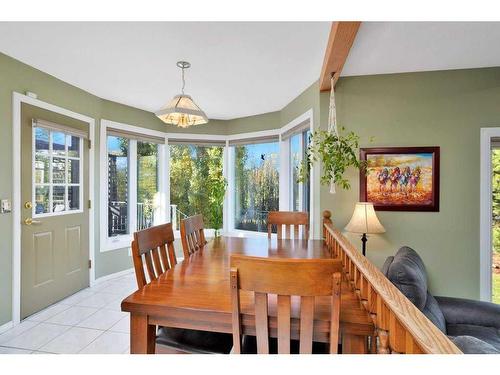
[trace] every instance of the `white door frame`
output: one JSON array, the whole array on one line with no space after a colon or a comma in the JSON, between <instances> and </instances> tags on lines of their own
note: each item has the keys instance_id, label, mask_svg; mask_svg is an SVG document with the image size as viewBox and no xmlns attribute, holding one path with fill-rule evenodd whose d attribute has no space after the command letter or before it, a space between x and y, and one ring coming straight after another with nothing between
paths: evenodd
<instances>
[{"instance_id":1,"label":"white door frame","mask_svg":"<svg viewBox=\"0 0 500 375\"><path fill-rule=\"evenodd\" d=\"M94 142L95 126L95 119L69 110L13 91L12 102L12 107L13 119L12 123L13 147L12 161L13 173L12 208L13 232L12 255L12 321L14 325L20 324L21 288L21 212L20 208L21 202L21 105L24 103L79 120L88 124L89 128L89 138L92 147L89 151L89 198L93 203L89 211L89 256L92 266L89 270L89 282L92 287L95 280L94 243L94 208L95 204L94 189L94 160L95 146Z\"/></svg>"},{"instance_id":2,"label":"white door frame","mask_svg":"<svg viewBox=\"0 0 500 375\"><path fill-rule=\"evenodd\" d=\"M492 223L491 217L492 215L492 200L491 193L492 189L491 182L491 138L500 138L500 127L491 128L481 128L480 143L480 299L486 301L491 301L492 293L492 237L491 239Z\"/></svg>"}]
</instances>

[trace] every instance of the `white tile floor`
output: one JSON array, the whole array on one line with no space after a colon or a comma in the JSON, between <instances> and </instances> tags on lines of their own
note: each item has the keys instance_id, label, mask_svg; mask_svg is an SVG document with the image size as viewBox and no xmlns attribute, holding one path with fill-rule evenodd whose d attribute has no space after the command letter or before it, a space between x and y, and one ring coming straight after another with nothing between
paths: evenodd
<instances>
[{"instance_id":1,"label":"white tile floor","mask_svg":"<svg viewBox=\"0 0 500 375\"><path fill-rule=\"evenodd\" d=\"M129 314L121 311L120 305L122 300L136 289L136 280L132 272L123 276L100 283L93 287L81 291L61 301L26 319L17 326L0 335L0 354L35 354L56 353L65 354L82 353L103 354L110 353L114 354L129 353Z\"/></svg>"}]
</instances>

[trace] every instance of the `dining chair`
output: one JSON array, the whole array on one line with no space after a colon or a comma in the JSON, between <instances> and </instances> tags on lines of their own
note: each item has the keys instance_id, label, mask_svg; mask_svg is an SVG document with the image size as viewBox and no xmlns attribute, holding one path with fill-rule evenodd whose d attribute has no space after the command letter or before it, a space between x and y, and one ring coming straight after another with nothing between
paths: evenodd
<instances>
[{"instance_id":1,"label":"dining chair","mask_svg":"<svg viewBox=\"0 0 500 375\"><path fill-rule=\"evenodd\" d=\"M174 246L174 235L171 222L142 230L134 233L134 239L132 243L132 254L137 283L139 289L156 280L165 272L174 267L177 263ZM156 352L174 354L182 353L203 354L228 354L232 347L232 338L230 334L217 333L195 330L165 327L158 327L156 339L157 348Z\"/></svg>"},{"instance_id":2,"label":"dining chair","mask_svg":"<svg viewBox=\"0 0 500 375\"><path fill-rule=\"evenodd\" d=\"M309 216L308 212L280 211L270 211L268 214L268 238L271 238L272 229L275 225L277 229L277 239L291 239L292 237L291 227L293 226L293 239L299 239L299 227L302 227L302 239L309 239ZM283 226L285 226L285 234L283 231Z\"/></svg>"},{"instance_id":3,"label":"dining chair","mask_svg":"<svg viewBox=\"0 0 500 375\"><path fill-rule=\"evenodd\" d=\"M180 225L180 232L184 256L185 259L188 259L190 255L194 253L203 247L207 242L205 238L204 231L204 227L203 216L199 214L181 220Z\"/></svg>"},{"instance_id":4,"label":"dining chair","mask_svg":"<svg viewBox=\"0 0 500 375\"><path fill-rule=\"evenodd\" d=\"M313 339L315 309L315 298L322 296L331 296L329 344L329 350L325 351L324 347L319 351L334 354L338 352L340 306L341 294L341 261L333 259L285 259L252 257L240 255L232 255L230 259L230 276L233 342L233 353L247 353L270 354L269 327L277 327L277 353L282 354L288 354L294 352L293 348L297 346L297 340L291 340L291 318L299 319L298 325L299 329L298 351L301 355L315 353ZM243 324L242 312L241 295L242 291L246 293L253 293L254 312L255 316L256 348L246 345L242 340ZM277 300L277 308L269 309L268 302ZM295 302L300 296L300 312L296 312ZM268 311L275 311L271 316ZM247 295L245 301L249 300Z\"/></svg>"}]
</instances>

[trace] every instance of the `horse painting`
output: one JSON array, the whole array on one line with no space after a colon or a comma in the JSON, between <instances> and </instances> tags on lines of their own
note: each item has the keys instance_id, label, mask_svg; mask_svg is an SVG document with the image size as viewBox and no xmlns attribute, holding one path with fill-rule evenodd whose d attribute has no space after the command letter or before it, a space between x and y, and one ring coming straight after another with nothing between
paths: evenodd
<instances>
[{"instance_id":1,"label":"horse painting","mask_svg":"<svg viewBox=\"0 0 500 375\"><path fill-rule=\"evenodd\" d=\"M376 209L385 209L386 206L389 211L393 207L403 209L413 210L412 207L430 211L434 209L434 205L436 198L436 175L435 150L440 148L414 148L418 150L423 149L424 152L394 152L394 150L407 150L400 148L386 148L384 149L362 149L362 160L366 160L366 168L361 177L364 181L360 184L362 191L362 200L374 203ZM372 152L371 150L382 150L382 152ZM389 150L390 152L383 153L385 150Z\"/></svg>"},{"instance_id":2,"label":"horse painting","mask_svg":"<svg viewBox=\"0 0 500 375\"><path fill-rule=\"evenodd\" d=\"M386 191L386 186L389 179L389 172L387 168L384 168L378 175L379 188L379 192L381 192L382 193Z\"/></svg>"}]
</instances>

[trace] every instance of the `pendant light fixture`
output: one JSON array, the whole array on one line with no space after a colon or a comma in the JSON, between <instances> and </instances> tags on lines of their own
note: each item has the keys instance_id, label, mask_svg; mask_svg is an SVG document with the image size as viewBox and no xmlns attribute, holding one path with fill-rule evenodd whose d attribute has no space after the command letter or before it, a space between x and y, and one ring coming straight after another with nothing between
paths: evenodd
<instances>
[{"instance_id":1,"label":"pendant light fixture","mask_svg":"<svg viewBox=\"0 0 500 375\"><path fill-rule=\"evenodd\" d=\"M195 103L189 95L184 94L185 83L184 70L189 68L191 64L185 61L180 61L176 64L182 71L182 87L181 94L176 96L164 107L154 114L165 123L175 125L182 128L186 128L190 126L208 123L208 119L206 115Z\"/></svg>"}]
</instances>

